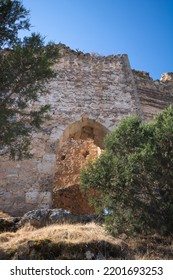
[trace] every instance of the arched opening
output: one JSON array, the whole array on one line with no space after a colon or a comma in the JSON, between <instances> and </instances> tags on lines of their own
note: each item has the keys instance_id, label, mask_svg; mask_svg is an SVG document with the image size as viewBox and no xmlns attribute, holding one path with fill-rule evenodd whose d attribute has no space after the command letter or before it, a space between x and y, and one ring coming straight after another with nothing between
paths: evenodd
<instances>
[{"instance_id":1,"label":"arched opening","mask_svg":"<svg viewBox=\"0 0 173 280\"><path fill-rule=\"evenodd\" d=\"M61 149L61 147L65 141L67 141L68 139L72 139L76 140L79 139L85 140L89 138L89 139L93 139L95 144L102 149L104 149L104 139L106 135L109 131L106 127L96 121L92 119L87 118L83 118L79 121L77 121L72 123L68 125L60 139L59 145L59 149Z\"/></svg>"},{"instance_id":2,"label":"arched opening","mask_svg":"<svg viewBox=\"0 0 173 280\"><path fill-rule=\"evenodd\" d=\"M82 168L86 166L89 160L93 160L98 157L101 152L104 148L104 139L107 133L109 132L107 128L95 121L87 118L80 120L69 125L65 130L59 141L56 169L54 182L53 193L53 207L58 208L62 208L70 210L73 214L86 214L93 213L94 209L89 206L88 202L87 193L81 193L79 189L80 176L80 172Z\"/></svg>"}]
</instances>

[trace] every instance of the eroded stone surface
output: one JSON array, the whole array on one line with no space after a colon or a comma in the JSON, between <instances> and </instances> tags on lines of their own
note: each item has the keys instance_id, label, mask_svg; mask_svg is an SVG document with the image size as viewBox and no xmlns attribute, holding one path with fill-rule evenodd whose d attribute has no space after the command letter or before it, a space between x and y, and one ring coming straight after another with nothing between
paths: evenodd
<instances>
[{"instance_id":1,"label":"eroded stone surface","mask_svg":"<svg viewBox=\"0 0 173 280\"><path fill-rule=\"evenodd\" d=\"M168 73L163 75L161 80L154 81L147 72L137 71L132 71L128 59L127 55L118 55L105 57L87 54L80 52L73 51L64 45L59 45L61 56L58 63L55 63L54 67L58 76L47 85L47 95L40 99L41 104L51 104L51 118L44 123L42 130L33 132L31 146L32 159L19 162L15 162L9 161L5 152L1 148L0 167L0 209L13 215L21 215L26 212L34 209L41 208L47 209L51 207L57 193L53 191L54 182L58 180L57 188L60 181L63 181L62 177L57 178L57 154L59 154L63 145L69 138L85 140L92 137L95 145L104 148L103 141L103 137L116 126L122 118L134 114L138 114L143 120L149 120L157 113L173 102L173 84L172 73ZM70 186L78 184L78 176L70 176L72 181ZM64 181L68 181L68 174L65 175ZM70 167L72 171L72 164L68 163ZM36 102L35 107L40 105Z\"/></svg>"},{"instance_id":2,"label":"eroded stone surface","mask_svg":"<svg viewBox=\"0 0 173 280\"><path fill-rule=\"evenodd\" d=\"M140 99L142 112L143 112L144 120L151 120L155 114L159 113L166 107L170 104L173 104L173 73L164 73L161 78L160 80L153 81L153 80L149 75L149 73L138 71L133 70L133 73L138 94Z\"/></svg>"},{"instance_id":3,"label":"eroded stone surface","mask_svg":"<svg viewBox=\"0 0 173 280\"><path fill-rule=\"evenodd\" d=\"M89 196L85 192L81 193L79 186L80 182L80 175L81 169L87 165L88 161L92 161L101 154L101 148L94 144L94 140L88 138L84 140L80 139L76 140L69 138L63 145L58 155L57 163L54 182L53 191L54 195L53 196L53 207L69 209L72 213L79 214L86 214L93 213L94 209L91 207L87 201Z\"/></svg>"}]
</instances>

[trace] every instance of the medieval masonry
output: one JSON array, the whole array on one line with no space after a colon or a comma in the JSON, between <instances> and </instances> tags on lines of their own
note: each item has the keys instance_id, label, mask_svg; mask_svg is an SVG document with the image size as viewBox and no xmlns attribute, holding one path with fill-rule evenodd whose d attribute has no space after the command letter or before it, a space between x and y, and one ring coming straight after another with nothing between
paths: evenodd
<instances>
[{"instance_id":1,"label":"medieval masonry","mask_svg":"<svg viewBox=\"0 0 173 280\"><path fill-rule=\"evenodd\" d=\"M105 135L115 128L121 119L129 115L137 114L145 121L149 121L157 113L161 111L170 104L173 104L173 73L166 73L162 75L161 79L155 81L150 77L148 73L134 70L131 69L127 55L114 55L105 57L96 55L86 54L78 51L74 51L64 45L58 44L61 56L58 63L54 65L57 75L56 79L50 82L47 86L47 95L41 98L40 103L51 105L51 118L45 122L41 130L33 132L31 147L32 159L19 162L9 161L8 156L5 154L0 156L0 210L1 210L13 215L21 215L30 210L41 208L62 208L67 209L76 214L85 214L94 212L87 202L87 194L79 192L79 176L81 168L87 164L88 160L91 160L98 156L104 148L104 139Z\"/></svg>"}]
</instances>

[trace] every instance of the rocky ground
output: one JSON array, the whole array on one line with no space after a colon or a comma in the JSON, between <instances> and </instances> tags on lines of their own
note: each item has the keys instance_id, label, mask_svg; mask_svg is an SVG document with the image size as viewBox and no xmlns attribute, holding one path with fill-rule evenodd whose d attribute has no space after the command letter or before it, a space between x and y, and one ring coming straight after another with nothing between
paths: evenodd
<instances>
[{"instance_id":1,"label":"rocky ground","mask_svg":"<svg viewBox=\"0 0 173 280\"><path fill-rule=\"evenodd\" d=\"M63 260L66 259L70 260L75 259L87 260L91 259L95 260L104 259L108 260L113 259L173 259L173 243L171 237L167 238L158 235L148 236L139 236L134 239L130 239L125 235L120 236L120 238L115 238L109 235L105 230L101 220L96 216L92 215L79 216L71 214L70 212L62 209L50 209L48 210L40 210L30 211L20 218L14 218L0 212L0 259L2 260L6 259L35 260L44 259L48 260L59 259Z\"/></svg>"}]
</instances>

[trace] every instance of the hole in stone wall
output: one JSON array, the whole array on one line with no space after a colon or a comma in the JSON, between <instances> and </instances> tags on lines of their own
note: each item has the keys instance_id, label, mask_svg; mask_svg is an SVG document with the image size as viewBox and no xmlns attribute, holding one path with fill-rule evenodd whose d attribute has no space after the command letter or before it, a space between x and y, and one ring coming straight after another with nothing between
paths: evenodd
<instances>
[{"instance_id":1,"label":"hole in stone wall","mask_svg":"<svg viewBox=\"0 0 173 280\"><path fill-rule=\"evenodd\" d=\"M81 169L87 165L88 161L92 161L99 156L104 146L104 138L108 130L101 125L96 122L92 120L83 120L85 121L75 123L69 126L65 132L60 140L60 144L58 153L56 169L54 182L53 197L53 207L58 208L63 208L68 209L77 214L86 214L93 213L93 209L89 206L86 194L82 195L79 189L80 179L80 175Z\"/></svg>"},{"instance_id":2,"label":"hole in stone wall","mask_svg":"<svg viewBox=\"0 0 173 280\"><path fill-rule=\"evenodd\" d=\"M83 153L84 158L86 158L90 153L88 150Z\"/></svg>"},{"instance_id":3,"label":"hole in stone wall","mask_svg":"<svg viewBox=\"0 0 173 280\"><path fill-rule=\"evenodd\" d=\"M67 155L63 154L61 156L61 160L65 160L66 156Z\"/></svg>"}]
</instances>

